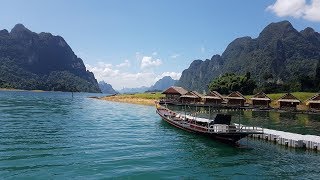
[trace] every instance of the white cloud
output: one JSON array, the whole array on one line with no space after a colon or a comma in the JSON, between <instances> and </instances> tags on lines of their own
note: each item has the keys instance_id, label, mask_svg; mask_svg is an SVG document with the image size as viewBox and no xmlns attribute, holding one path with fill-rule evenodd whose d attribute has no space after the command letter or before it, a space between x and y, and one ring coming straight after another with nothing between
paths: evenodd
<instances>
[{"instance_id":1,"label":"white cloud","mask_svg":"<svg viewBox=\"0 0 320 180\"><path fill-rule=\"evenodd\" d=\"M124 62L117 65L115 66L120 68L125 67L130 67L131 65L129 61L130 60L125 60Z\"/></svg>"},{"instance_id":2,"label":"white cloud","mask_svg":"<svg viewBox=\"0 0 320 180\"><path fill-rule=\"evenodd\" d=\"M95 66L87 64L86 65L87 69L92 72L94 73L95 77L98 81L104 81L111 84L112 85L114 89L122 89L123 87L134 88L132 87L150 86L154 84L154 79L155 81L156 74L151 72L137 72L139 73L122 72L117 69L113 69L114 67L112 65L100 62Z\"/></svg>"},{"instance_id":3,"label":"white cloud","mask_svg":"<svg viewBox=\"0 0 320 180\"><path fill-rule=\"evenodd\" d=\"M179 79L181 75L181 73L177 72L164 72L160 75L153 72L139 72L135 73L127 72L121 72L121 71L117 69L112 69L116 67L114 66L106 63L100 62L95 66L87 64L86 63L86 68L90 71L94 73L95 77L98 81L104 81L112 85L114 89L119 90L123 88L123 87L132 88L144 86L150 86L152 85L158 80L165 76L170 76L174 79Z\"/></svg>"},{"instance_id":4,"label":"white cloud","mask_svg":"<svg viewBox=\"0 0 320 180\"><path fill-rule=\"evenodd\" d=\"M152 54L153 56L157 56L159 54L157 52L153 52Z\"/></svg>"},{"instance_id":5,"label":"white cloud","mask_svg":"<svg viewBox=\"0 0 320 180\"><path fill-rule=\"evenodd\" d=\"M104 77L115 77L119 74L119 70L114 70L112 64L106 64L102 62L100 62L96 65L98 66L92 66L88 64L86 64L86 68L90 71L94 73L96 78L99 80L104 80L103 76Z\"/></svg>"},{"instance_id":6,"label":"white cloud","mask_svg":"<svg viewBox=\"0 0 320 180\"><path fill-rule=\"evenodd\" d=\"M100 67L110 68L114 65L107 63L105 63L101 61L99 61L98 64Z\"/></svg>"},{"instance_id":7,"label":"white cloud","mask_svg":"<svg viewBox=\"0 0 320 180\"><path fill-rule=\"evenodd\" d=\"M141 69L143 69L150 68L158 66L162 64L162 61L159 59L155 59L155 61L152 57L146 56L144 56L141 61L141 67L140 65Z\"/></svg>"},{"instance_id":8,"label":"white cloud","mask_svg":"<svg viewBox=\"0 0 320 180\"><path fill-rule=\"evenodd\" d=\"M309 20L312 21L316 21L320 22L320 0L313 0L311 5L307 5L306 8L307 8L304 18Z\"/></svg>"},{"instance_id":9,"label":"white cloud","mask_svg":"<svg viewBox=\"0 0 320 180\"><path fill-rule=\"evenodd\" d=\"M174 54L170 56L170 58L175 59L181 56L180 54Z\"/></svg>"},{"instance_id":10,"label":"white cloud","mask_svg":"<svg viewBox=\"0 0 320 180\"><path fill-rule=\"evenodd\" d=\"M281 17L285 17L290 16L296 18L301 18L312 21L319 21L320 23L320 0L313 0L309 1L303 0L277 0L274 4L267 7L266 10L274 13L278 16Z\"/></svg>"},{"instance_id":11,"label":"white cloud","mask_svg":"<svg viewBox=\"0 0 320 180\"><path fill-rule=\"evenodd\" d=\"M170 76L171 78L175 80L179 80L181 76L181 73L177 72L164 72L160 75L158 75L155 79L155 81L157 81L162 78L166 76Z\"/></svg>"},{"instance_id":12,"label":"white cloud","mask_svg":"<svg viewBox=\"0 0 320 180\"><path fill-rule=\"evenodd\" d=\"M147 56L143 56L141 53L137 52L136 54L136 58L141 57L139 60L141 64L140 65L140 72L132 72L124 71L129 69L122 67L127 67L131 66L129 60L126 60L122 63L115 65L109 63L99 62L94 65L85 64L88 70L94 73L95 77L98 81L104 81L112 85L114 89L119 90L124 87L128 88L132 88L144 86L149 86L154 85L155 82L165 76L170 76L174 79L179 79L182 73L176 72L170 72L156 73L151 69L162 64L162 62L160 59L156 59L152 57Z\"/></svg>"}]
</instances>

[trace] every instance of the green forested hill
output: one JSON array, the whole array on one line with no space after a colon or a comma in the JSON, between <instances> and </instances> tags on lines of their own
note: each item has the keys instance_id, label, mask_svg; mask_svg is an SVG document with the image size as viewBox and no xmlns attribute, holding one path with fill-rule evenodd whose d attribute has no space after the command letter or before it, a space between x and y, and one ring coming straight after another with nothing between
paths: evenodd
<instances>
[{"instance_id":1,"label":"green forested hill","mask_svg":"<svg viewBox=\"0 0 320 180\"><path fill-rule=\"evenodd\" d=\"M31 31L26 28L21 24L17 24L10 32L3 30L0 31L0 88L13 88L30 90L35 89L51 91L51 90L60 91L100 92L97 81L92 73L86 70L82 60L76 56L70 47L61 36L54 36L49 33L42 33L38 34Z\"/></svg>"},{"instance_id":2,"label":"green forested hill","mask_svg":"<svg viewBox=\"0 0 320 180\"><path fill-rule=\"evenodd\" d=\"M244 37L236 39L230 43L222 55L215 55L209 60L202 61L200 60L195 60L188 69L184 70L180 79L177 84L178 85L188 89L197 90L201 92L208 89L208 84L214 79L226 73L244 74L249 71L252 77L257 83L257 85L261 85L266 81L265 77L270 77L266 80L276 83L280 83L298 82L304 78L315 78L319 73L320 47L320 34L309 27L300 32L293 28L290 22L286 21L276 23L272 23L265 27L258 37L254 39L250 37Z\"/></svg>"}]
</instances>

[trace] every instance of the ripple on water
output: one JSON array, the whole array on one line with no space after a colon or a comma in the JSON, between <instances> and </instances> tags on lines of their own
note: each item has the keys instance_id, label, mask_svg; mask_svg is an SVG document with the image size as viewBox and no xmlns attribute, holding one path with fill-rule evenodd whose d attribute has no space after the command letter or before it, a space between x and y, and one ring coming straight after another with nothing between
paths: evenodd
<instances>
[{"instance_id":1,"label":"ripple on water","mask_svg":"<svg viewBox=\"0 0 320 180\"><path fill-rule=\"evenodd\" d=\"M268 143L252 140L248 141L250 149L239 149L216 142L204 137L194 135L175 128L162 121L155 113L154 107L109 102L86 98L86 95L76 93L74 99L67 93L0 92L0 178L38 178L42 179L55 178L63 179L70 178L106 178L110 177L127 178L174 178L226 178L230 177L239 178L256 178L262 176L273 178L317 178L320 172L318 165L320 158L317 153L288 149ZM319 127L318 119L313 116L295 116L293 122L286 120L293 117L289 115L260 114L254 113L252 114L243 114L243 121L250 124L261 123L276 127L286 124L290 128L300 131L300 124L311 129L306 132L313 132L311 127ZM284 120L279 122L279 118ZM242 143L246 143L245 139Z\"/></svg>"}]
</instances>

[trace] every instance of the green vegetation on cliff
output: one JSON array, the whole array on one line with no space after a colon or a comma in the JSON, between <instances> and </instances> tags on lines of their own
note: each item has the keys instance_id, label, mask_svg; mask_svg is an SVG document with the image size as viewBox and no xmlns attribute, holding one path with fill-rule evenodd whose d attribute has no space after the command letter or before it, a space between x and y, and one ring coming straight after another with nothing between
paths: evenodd
<instances>
[{"instance_id":1,"label":"green vegetation on cliff","mask_svg":"<svg viewBox=\"0 0 320 180\"><path fill-rule=\"evenodd\" d=\"M82 60L76 56L70 47L62 37L53 35L49 33L42 33L38 34L33 32L26 28L21 24L17 24L10 32L3 30L0 31L0 88L11 88L31 90L37 89L49 91L53 90L66 91L99 92L100 92L97 82L92 72L87 71Z\"/></svg>"},{"instance_id":2,"label":"green vegetation on cliff","mask_svg":"<svg viewBox=\"0 0 320 180\"><path fill-rule=\"evenodd\" d=\"M228 73L212 81L209 85L209 90L212 91L217 91L222 94L228 94L232 92L233 91L239 91L244 94L246 95L253 94L253 92L256 86L255 82L251 79L250 78L250 73L245 74L247 75L240 76L242 75L237 75L233 73Z\"/></svg>"},{"instance_id":3,"label":"green vegetation on cliff","mask_svg":"<svg viewBox=\"0 0 320 180\"><path fill-rule=\"evenodd\" d=\"M228 45L225 51L221 55L215 55L210 59L204 61L196 60L190 64L189 68L183 71L180 79L176 85L192 90L197 90L201 92L208 89L208 84L214 79L226 73L234 73L240 75L250 71L252 79L254 79L259 87L265 87L274 86L273 90L278 88L279 84L284 91L290 90L293 91L319 91L319 83L313 83L317 78L320 56L320 34L309 27L300 32L293 28L290 22L286 21L276 23L272 23L265 27L258 37L254 39L250 37L244 37L236 39ZM271 77L266 79L267 75ZM265 83L270 83L269 85Z\"/></svg>"}]
</instances>

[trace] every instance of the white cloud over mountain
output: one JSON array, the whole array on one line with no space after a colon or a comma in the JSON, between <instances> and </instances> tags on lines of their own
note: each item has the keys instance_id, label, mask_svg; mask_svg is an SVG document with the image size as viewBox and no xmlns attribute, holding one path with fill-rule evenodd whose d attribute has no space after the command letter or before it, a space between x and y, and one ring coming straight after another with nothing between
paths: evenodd
<instances>
[{"instance_id":1,"label":"white cloud over mountain","mask_svg":"<svg viewBox=\"0 0 320 180\"><path fill-rule=\"evenodd\" d=\"M130 60L125 60L124 62L117 65L115 66L120 68L125 67L130 67L131 65L129 61Z\"/></svg>"},{"instance_id":2,"label":"white cloud over mountain","mask_svg":"<svg viewBox=\"0 0 320 180\"><path fill-rule=\"evenodd\" d=\"M296 18L302 18L311 21L320 22L320 0L313 0L309 1L303 0L276 0L276 1L273 5L268 6L266 10L275 13L277 16L282 17L286 17L290 16Z\"/></svg>"},{"instance_id":3,"label":"white cloud over mountain","mask_svg":"<svg viewBox=\"0 0 320 180\"><path fill-rule=\"evenodd\" d=\"M145 69L154 67L158 66L162 64L162 61L159 59L154 59L153 57L149 56L144 56L141 61L141 69Z\"/></svg>"},{"instance_id":4,"label":"white cloud over mountain","mask_svg":"<svg viewBox=\"0 0 320 180\"><path fill-rule=\"evenodd\" d=\"M156 81L166 76L171 76L171 78L175 80L179 80L181 76L181 73L175 72L163 72L160 76L159 74L156 78L155 77Z\"/></svg>"},{"instance_id":5,"label":"white cloud over mountain","mask_svg":"<svg viewBox=\"0 0 320 180\"><path fill-rule=\"evenodd\" d=\"M130 61L126 60L125 62L117 65L113 65L108 63L100 62L95 65L86 64L86 68L90 71L94 73L95 76L98 81L104 81L112 85L114 89L121 90L123 87L130 88L145 86L150 86L154 84L158 80L165 76L170 76L174 79L179 79L182 73L174 72L163 72L162 74L158 74L154 72L150 71L147 72L145 71L133 73L133 72L124 71L122 67L126 67L130 66ZM146 65L148 65L143 68L157 66L157 61L148 58ZM142 63L144 61L141 61L141 65Z\"/></svg>"}]
</instances>

